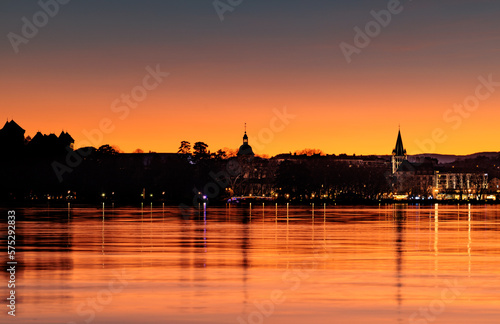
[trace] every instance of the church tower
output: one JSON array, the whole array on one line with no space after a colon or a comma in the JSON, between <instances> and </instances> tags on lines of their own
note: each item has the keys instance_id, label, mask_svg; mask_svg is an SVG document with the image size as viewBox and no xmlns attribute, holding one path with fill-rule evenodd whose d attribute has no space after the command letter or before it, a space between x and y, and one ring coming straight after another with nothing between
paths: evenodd
<instances>
[{"instance_id":1,"label":"church tower","mask_svg":"<svg viewBox=\"0 0 500 324\"><path fill-rule=\"evenodd\" d=\"M400 164L405 160L407 160L407 154L405 149L404 149L400 131L399 129L396 145L393 151L392 152L392 174L395 174Z\"/></svg>"}]
</instances>

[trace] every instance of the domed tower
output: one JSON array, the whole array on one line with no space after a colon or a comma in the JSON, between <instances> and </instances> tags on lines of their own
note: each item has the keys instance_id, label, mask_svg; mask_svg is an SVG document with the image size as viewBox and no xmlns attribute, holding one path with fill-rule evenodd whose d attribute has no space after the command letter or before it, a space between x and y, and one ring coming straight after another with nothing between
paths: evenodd
<instances>
[{"instance_id":1,"label":"domed tower","mask_svg":"<svg viewBox=\"0 0 500 324\"><path fill-rule=\"evenodd\" d=\"M395 174L400 164L405 160L407 160L407 154L405 148L404 150L401 134L399 129L398 131L398 136L395 148L392 152L392 174Z\"/></svg>"},{"instance_id":2,"label":"domed tower","mask_svg":"<svg viewBox=\"0 0 500 324\"><path fill-rule=\"evenodd\" d=\"M237 156L249 156L253 157L255 155L253 152L252 148L248 143L248 137L246 131L246 122L245 124L245 132L243 138L243 143L240 147L238 151Z\"/></svg>"}]
</instances>

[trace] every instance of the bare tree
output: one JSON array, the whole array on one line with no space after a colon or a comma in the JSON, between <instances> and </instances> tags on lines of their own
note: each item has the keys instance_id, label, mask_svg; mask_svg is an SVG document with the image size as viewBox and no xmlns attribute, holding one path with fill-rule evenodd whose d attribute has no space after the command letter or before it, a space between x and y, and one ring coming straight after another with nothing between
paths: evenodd
<instances>
[{"instance_id":1,"label":"bare tree","mask_svg":"<svg viewBox=\"0 0 500 324\"><path fill-rule=\"evenodd\" d=\"M318 155L324 156L326 154L320 149L306 148L302 150L299 150L295 151L295 154L300 155L305 155L309 156Z\"/></svg>"}]
</instances>

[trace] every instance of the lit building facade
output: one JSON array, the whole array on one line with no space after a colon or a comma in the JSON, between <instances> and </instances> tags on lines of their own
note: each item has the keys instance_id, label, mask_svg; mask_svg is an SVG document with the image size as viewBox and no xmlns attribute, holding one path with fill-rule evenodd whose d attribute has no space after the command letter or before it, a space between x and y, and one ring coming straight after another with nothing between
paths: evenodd
<instances>
[{"instance_id":1,"label":"lit building facade","mask_svg":"<svg viewBox=\"0 0 500 324\"><path fill-rule=\"evenodd\" d=\"M488 188L488 174L484 173L467 173L445 172L435 171L434 178L435 195L444 198L454 198L461 199L465 197L475 197L482 198Z\"/></svg>"}]
</instances>

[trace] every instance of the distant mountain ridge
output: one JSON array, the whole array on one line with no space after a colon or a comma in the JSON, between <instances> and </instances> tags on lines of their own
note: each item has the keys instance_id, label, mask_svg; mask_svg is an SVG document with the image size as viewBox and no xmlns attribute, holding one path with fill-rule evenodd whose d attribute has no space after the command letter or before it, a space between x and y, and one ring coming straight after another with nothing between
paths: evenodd
<instances>
[{"instance_id":1,"label":"distant mountain ridge","mask_svg":"<svg viewBox=\"0 0 500 324\"><path fill-rule=\"evenodd\" d=\"M490 158L499 156L500 152L480 152L467 155L462 155L440 154L436 154L428 153L413 155L407 155L410 160L417 158L433 158L437 159L439 164L445 164L455 162L456 160L460 160L473 159L482 156Z\"/></svg>"}]
</instances>

